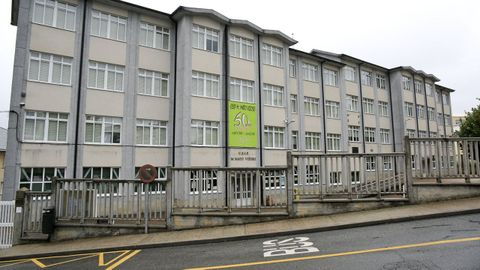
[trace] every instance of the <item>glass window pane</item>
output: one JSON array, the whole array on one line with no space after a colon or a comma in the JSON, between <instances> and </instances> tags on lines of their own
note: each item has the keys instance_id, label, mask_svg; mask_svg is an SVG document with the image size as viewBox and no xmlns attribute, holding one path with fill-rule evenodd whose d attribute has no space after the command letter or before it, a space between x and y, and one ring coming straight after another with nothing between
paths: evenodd
<instances>
[{"instance_id":1,"label":"glass window pane","mask_svg":"<svg viewBox=\"0 0 480 270\"><path fill-rule=\"evenodd\" d=\"M35 140L44 140L45 122L45 120L38 120L38 118L36 122L35 133Z\"/></svg>"}]
</instances>

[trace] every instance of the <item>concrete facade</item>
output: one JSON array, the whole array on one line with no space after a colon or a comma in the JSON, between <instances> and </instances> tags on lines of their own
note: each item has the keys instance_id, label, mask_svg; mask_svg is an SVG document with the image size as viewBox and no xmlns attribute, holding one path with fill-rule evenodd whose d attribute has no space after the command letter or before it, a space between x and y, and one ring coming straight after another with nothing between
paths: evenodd
<instances>
[{"instance_id":1,"label":"concrete facade","mask_svg":"<svg viewBox=\"0 0 480 270\"><path fill-rule=\"evenodd\" d=\"M55 3L56 13L66 2L74 14L70 23L56 20L49 24L45 15L39 16L43 1L15 0L11 23L17 27L17 37L10 109L20 114L19 120L10 116L5 172L4 199L11 200L19 187L28 187L35 190L48 190L49 178L54 175L70 178L100 177L135 179L135 169L146 163L162 168L169 166L217 166L247 167L285 165L287 150L326 152L383 152L402 151L403 138L411 128L417 137L424 132L429 136L448 136L452 135L450 94L453 90L436 84L440 79L407 66L389 69L349 56L314 50L308 53L289 48L297 42L279 31L263 29L247 21L230 19L213 10L181 7L169 14L115 0L65 1ZM252 104L256 106L257 142L255 147L229 146L229 100ZM412 117L405 117L404 102L434 108L435 119L417 116L416 109ZM39 64L38 78L34 77L37 53L49 66L47 80ZM62 83L54 82L59 60L71 69L62 66ZM411 91L402 89L402 76L411 76ZM347 99L357 97L356 109L349 109ZM241 83L240 97L233 97L237 81ZM414 88L415 81L420 81L424 91L417 93ZM426 84L432 85L433 97L425 94ZM378 112L381 105L387 112L382 115ZM35 179L41 179L42 185L35 185ZM50 120L58 115L67 119ZM360 83L369 77L370 83ZM366 142L366 127L370 132ZM243 91L251 93L246 99ZM358 129L355 136L348 135ZM60 127L65 122L66 130Z\"/></svg>"}]
</instances>

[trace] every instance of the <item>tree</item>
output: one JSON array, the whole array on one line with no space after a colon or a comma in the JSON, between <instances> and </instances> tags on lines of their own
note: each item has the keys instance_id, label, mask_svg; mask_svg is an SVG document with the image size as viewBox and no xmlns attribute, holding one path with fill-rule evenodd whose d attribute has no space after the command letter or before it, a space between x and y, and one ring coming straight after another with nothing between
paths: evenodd
<instances>
[{"instance_id":1,"label":"tree","mask_svg":"<svg viewBox=\"0 0 480 270\"><path fill-rule=\"evenodd\" d=\"M467 112L466 118L465 119L461 124L460 129L458 132L458 136L461 137L480 137L480 104L478 104L476 108L472 108L471 112ZM477 98L478 101L480 101L480 98Z\"/></svg>"}]
</instances>

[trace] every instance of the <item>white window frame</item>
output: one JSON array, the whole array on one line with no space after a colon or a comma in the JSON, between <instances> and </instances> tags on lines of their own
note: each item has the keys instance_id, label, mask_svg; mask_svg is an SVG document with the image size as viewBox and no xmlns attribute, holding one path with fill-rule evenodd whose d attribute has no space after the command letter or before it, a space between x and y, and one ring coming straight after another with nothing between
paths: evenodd
<instances>
[{"instance_id":1,"label":"white window frame","mask_svg":"<svg viewBox=\"0 0 480 270\"><path fill-rule=\"evenodd\" d=\"M365 127L364 134L364 141L367 143L375 143L376 139L375 137L376 133L376 128L370 127Z\"/></svg>"},{"instance_id":2,"label":"white window frame","mask_svg":"<svg viewBox=\"0 0 480 270\"><path fill-rule=\"evenodd\" d=\"M249 103L255 103L255 99L254 82L252 81L234 78L230 78L229 100L230 99L231 100Z\"/></svg>"},{"instance_id":3,"label":"white window frame","mask_svg":"<svg viewBox=\"0 0 480 270\"><path fill-rule=\"evenodd\" d=\"M219 36L219 32L218 30L199 25L193 23L192 32L192 44L193 48L217 53L219 52L219 45L220 41Z\"/></svg>"},{"instance_id":4,"label":"white window frame","mask_svg":"<svg viewBox=\"0 0 480 270\"><path fill-rule=\"evenodd\" d=\"M41 142L59 142L57 143L67 142L69 125L68 124L68 113L49 112L37 111L25 111L24 127L23 138L24 141ZM38 126L40 121L43 121L43 132L41 132L41 138L36 138ZM27 135L27 122L33 121L32 136ZM61 124L64 124L65 134L64 139L60 138L60 128ZM55 128L55 139L51 141L49 137L51 128Z\"/></svg>"},{"instance_id":5,"label":"white window frame","mask_svg":"<svg viewBox=\"0 0 480 270\"><path fill-rule=\"evenodd\" d=\"M198 170L196 171L191 171L190 173L189 190L189 194L199 194L199 189L202 188L202 194L217 193L222 193L219 189L218 182L218 170ZM203 183L200 186L199 183ZM200 182L201 178L202 182Z\"/></svg>"},{"instance_id":6,"label":"white window frame","mask_svg":"<svg viewBox=\"0 0 480 270\"><path fill-rule=\"evenodd\" d=\"M390 116L389 103L387 102L382 101L378 101L378 107L379 115L383 117L388 117Z\"/></svg>"},{"instance_id":7,"label":"white window frame","mask_svg":"<svg viewBox=\"0 0 480 270\"><path fill-rule=\"evenodd\" d=\"M121 144L122 140L122 118L118 117L113 117L93 115L85 115L85 144L100 144L117 145ZM87 142L87 125L93 125L92 130L92 141L88 140ZM100 126L100 141L95 141L96 137L96 129L99 124ZM107 142L106 140L108 136L105 135L111 134L111 142ZM118 142L115 142L115 137L118 133Z\"/></svg>"},{"instance_id":8,"label":"white window frame","mask_svg":"<svg viewBox=\"0 0 480 270\"><path fill-rule=\"evenodd\" d=\"M168 28L152 24L145 22L140 22L139 44L146 47L169 51L170 49L170 29Z\"/></svg>"},{"instance_id":9,"label":"white window frame","mask_svg":"<svg viewBox=\"0 0 480 270\"><path fill-rule=\"evenodd\" d=\"M316 151L320 150L321 143L321 133L315 132L305 132L305 149L311 151Z\"/></svg>"},{"instance_id":10,"label":"white window frame","mask_svg":"<svg viewBox=\"0 0 480 270\"><path fill-rule=\"evenodd\" d=\"M427 107L427 112L429 119L429 121L435 121L436 114L435 112L435 108L433 107Z\"/></svg>"},{"instance_id":11,"label":"white window frame","mask_svg":"<svg viewBox=\"0 0 480 270\"><path fill-rule=\"evenodd\" d=\"M19 188L23 187L27 188L31 191L41 191L39 192L51 191L51 187L50 189L46 189L46 185L51 185L53 177L56 177L60 179L65 177L65 168L57 167L21 167L19 184ZM41 170L41 179L35 178L34 174L36 170ZM46 170L53 170L53 175L51 176L46 176ZM32 187L41 185L41 190L37 190Z\"/></svg>"},{"instance_id":12,"label":"white window frame","mask_svg":"<svg viewBox=\"0 0 480 270\"><path fill-rule=\"evenodd\" d=\"M372 86L372 78L373 76L371 71L369 71L361 70L361 81L362 85L371 86Z\"/></svg>"},{"instance_id":13,"label":"white window frame","mask_svg":"<svg viewBox=\"0 0 480 270\"><path fill-rule=\"evenodd\" d=\"M277 67L283 67L283 48L278 47L270 44L264 43L262 44L263 60L263 64L270 65Z\"/></svg>"},{"instance_id":14,"label":"white window frame","mask_svg":"<svg viewBox=\"0 0 480 270\"><path fill-rule=\"evenodd\" d=\"M297 94L290 94L290 104L291 112L294 113L298 113L298 98Z\"/></svg>"},{"instance_id":15,"label":"white window frame","mask_svg":"<svg viewBox=\"0 0 480 270\"><path fill-rule=\"evenodd\" d=\"M414 113L414 107L413 109L414 104L409 102L405 102L404 104L404 108L405 114L407 117L412 117L416 116L414 115L415 111Z\"/></svg>"},{"instance_id":16,"label":"white window frame","mask_svg":"<svg viewBox=\"0 0 480 270\"><path fill-rule=\"evenodd\" d=\"M341 151L341 134L327 133L327 151Z\"/></svg>"},{"instance_id":17,"label":"white window frame","mask_svg":"<svg viewBox=\"0 0 480 270\"><path fill-rule=\"evenodd\" d=\"M377 72L376 77L376 85L378 89L386 89L386 76L383 74L378 74Z\"/></svg>"},{"instance_id":18,"label":"white window frame","mask_svg":"<svg viewBox=\"0 0 480 270\"><path fill-rule=\"evenodd\" d=\"M359 112L359 96L347 95L347 100L346 104L347 106L347 110L353 112Z\"/></svg>"},{"instance_id":19,"label":"white window frame","mask_svg":"<svg viewBox=\"0 0 480 270\"><path fill-rule=\"evenodd\" d=\"M89 61L88 88L95 89L111 91L122 92L124 91L125 69L123 66L93 61ZM110 84L111 76L113 76L113 89ZM100 78L103 73L103 82L102 84ZM95 78L95 82L91 81ZM91 76L95 75L94 78Z\"/></svg>"},{"instance_id":20,"label":"white window frame","mask_svg":"<svg viewBox=\"0 0 480 270\"><path fill-rule=\"evenodd\" d=\"M293 78L297 77L296 76L296 60L294 59L289 59L289 76Z\"/></svg>"},{"instance_id":21,"label":"white window frame","mask_svg":"<svg viewBox=\"0 0 480 270\"><path fill-rule=\"evenodd\" d=\"M427 96L433 96L434 91L433 90L433 85L429 83L426 83L425 86L425 92Z\"/></svg>"},{"instance_id":22,"label":"white window frame","mask_svg":"<svg viewBox=\"0 0 480 270\"><path fill-rule=\"evenodd\" d=\"M336 119L340 119L340 102L328 100L326 100L325 103L326 117L329 118Z\"/></svg>"},{"instance_id":23,"label":"white window frame","mask_svg":"<svg viewBox=\"0 0 480 270\"><path fill-rule=\"evenodd\" d=\"M159 72L150 70L142 69L138 69L138 81L137 85L138 89L138 93L143 95L163 97L169 97L169 74ZM157 94L157 86L159 87L158 90L159 91Z\"/></svg>"},{"instance_id":24,"label":"white window frame","mask_svg":"<svg viewBox=\"0 0 480 270\"><path fill-rule=\"evenodd\" d=\"M320 99L318 98L311 97L305 96L304 99L304 113L305 115L314 116L320 116Z\"/></svg>"},{"instance_id":25,"label":"white window frame","mask_svg":"<svg viewBox=\"0 0 480 270\"><path fill-rule=\"evenodd\" d=\"M388 129L380 128L379 135L380 133L380 143L385 144L390 144L390 130Z\"/></svg>"},{"instance_id":26,"label":"white window frame","mask_svg":"<svg viewBox=\"0 0 480 270\"><path fill-rule=\"evenodd\" d=\"M348 128L348 138L349 142L360 142L360 126L349 125Z\"/></svg>"},{"instance_id":27,"label":"white window frame","mask_svg":"<svg viewBox=\"0 0 480 270\"><path fill-rule=\"evenodd\" d=\"M365 166L366 166L365 170L368 172L372 172L376 171L376 157L374 156L366 156L365 159Z\"/></svg>"},{"instance_id":28,"label":"white window frame","mask_svg":"<svg viewBox=\"0 0 480 270\"><path fill-rule=\"evenodd\" d=\"M404 90L411 91L411 85L410 87L411 82L411 78L407 76L402 75L402 87Z\"/></svg>"},{"instance_id":29,"label":"white window frame","mask_svg":"<svg viewBox=\"0 0 480 270\"><path fill-rule=\"evenodd\" d=\"M213 74L196 71L192 71L192 95L194 96L214 98L219 98L220 88L220 76L216 74Z\"/></svg>"},{"instance_id":30,"label":"white window frame","mask_svg":"<svg viewBox=\"0 0 480 270\"><path fill-rule=\"evenodd\" d=\"M425 106L421 105L417 105L416 110L417 117L420 119L424 119L425 117Z\"/></svg>"},{"instance_id":31,"label":"white window frame","mask_svg":"<svg viewBox=\"0 0 480 270\"><path fill-rule=\"evenodd\" d=\"M30 51L29 65L28 80L62 85L71 85L72 70L72 66L73 58L64 56L38 52L34 51ZM55 81L54 71L59 64L60 68L60 73L58 77L61 81ZM46 81L42 76L42 67L45 68L45 65L48 65L47 70L47 76ZM38 69L36 73L37 74L33 74L33 62L38 62ZM68 72L68 81L64 81L64 77L63 79L64 72Z\"/></svg>"},{"instance_id":32,"label":"white window frame","mask_svg":"<svg viewBox=\"0 0 480 270\"><path fill-rule=\"evenodd\" d=\"M91 21L90 34L93 36L110 39L118 41L125 42L126 40L127 26L127 18L126 18L97 10L92 10L92 16ZM102 33L102 23L106 23L106 33ZM98 28L94 30L94 21L98 19ZM117 25L116 29L116 33L113 33L115 27L111 27L115 24ZM123 26L123 35L121 32L121 27L119 26Z\"/></svg>"},{"instance_id":33,"label":"white window frame","mask_svg":"<svg viewBox=\"0 0 480 270\"><path fill-rule=\"evenodd\" d=\"M299 144L298 137L298 130L292 130L291 138L292 138L291 146L293 150L298 150L298 142Z\"/></svg>"},{"instance_id":34,"label":"white window frame","mask_svg":"<svg viewBox=\"0 0 480 270\"><path fill-rule=\"evenodd\" d=\"M75 31L76 17L76 10L77 6L72 4L63 2L55 1L35 0L34 4L32 21L35 23L48 26L71 31ZM48 8L53 9L52 18L51 16L52 21L47 23L47 19L46 10ZM60 25L60 20L59 22L60 14L59 16L60 11L65 11L65 18L64 25ZM39 9L43 9L41 15L41 19L39 16ZM71 27L68 22L72 22ZM69 21L69 15L74 17L70 17Z\"/></svg>"},{"instance_id":35,"label":"white window frame","mask_svg":"<svg viewBox=\"0 0 480 270\"><path fill-rule=\"evenodd\" d=\"M367 98L363 98L363 110L365 114L375 114L374 99Z\"/></svg>"},{"instance_id":36,"label":"white window frame","mask_svg":"<svg viewBox=\"0 0 480 270\"><path fill-rule=\"evenodd\" d=\"M264 105L266 105L280 107L284 106L284 89L283 87L264 83L263 87L264 97L265 98Z\"/></svg>"},{"instance_id":37,"label":"white window frame","mask_svg":"<svg viewBox=\"0 0 480 270\"><path fill-rule=\"evenodd\" d=\"M230 37L230 45L229 49L230 53L230 56L248 60L252 61L254 53L253 52L253 47L254 41L250 39L243 37L231 34Z\"/></svg>"},{"instance_id":38,"label":"white window frame","mask_svg":"<svg viewBox=\"0 0 480 270\"><path fill-rule=\"evenodd\" d=\"M385 171L389 171L393 170L393 159L395 159L391 156L384 156L382 157L383 169Z\"/></svg>"},{"instance_id":39,"label":"white window frame","mask_svg":"<svg viewBox=\"0 0 480 270\"><path fill-rule=\"evenodd\" d=\"M423 94L423 92L422 81L416 80L414 80L414 89L416 93Z\"/></svg>"},{"instance_id":40,"label":"white window frame","mask_svg":"<svg viewBox=\"0 0 480 270\"><path fill-rule=\"evenodd\" d=\"M84 179L94 179L113 180L120 179L120 168L118 167L83 167L82 174ZM100 177L95 177L95 175L93 175L94 171L100 169ZM104 171L106 170L108 171L109 177L107 178L103 178L104 174L105 175Z\"/></svg>"},{"instance_id":41,"label":"white window frame","mask_svg":"<svg viewBox=\"0 0 480 270\"><path fill-rule=\"evenodd\" d=\"M200 146L219 146L220 130L220 123L216 121L197 120L191 119L191 145ZM198 137L201 132L201 143ZM209 138L206 136L209 135Z\"/></svg>"},{"instance_id":42,"label":"white window frame","mask_svg":"<svg viewBox=\"0 0 480 270\"><path fill-rule=\"evenodd\" d=\"M337 87L338 83L338 72L334 70L326 68L323 69L324 79L324 84L330 86Z\"/></svg>"},{"instance_id":43,"label":"white window frame","mask_svg":"<svg viewBox=\"0 0 480 270\"><path fill-rule=\"evenodd\" d=\"M264 142L265 148L276 149L283 149L285 144L284 133L285 135L285 128L281 127L271 126L264 126Z\"/></svg>"},{"instance_id":44,"label":"white window frame","mask_svg":"<svg viewBox=\"0 0 480 270\"><path fill-rule=\"evenodd\" d=\"M317 82L319 81L318 70L318 66L307 63L302 63L303 79L309 81L313 82Z\"/></svg>"},{"instance_id":45,"label":"white window frame","mask_svg":"<svg viewBox=\"0 0 480 270\"><path fill-rule=\"evenodd\" d=\"M165 146L167 146L168 136L167 122L163 121L147 119L136 119L136 144L139 145ZM158 135L158 143L154 142L154 135ZM145 132L148 132L148 141L145 141ZM140 129L142 130L141 134L141 138L139 130ZM162 136L163 133L163 138Z\"/></svg>"},{"instance_id":46,"label":"white window frame","mask_svg":"<svg viewBox=\"0 0 480 270\"><path fill-rule=\"evenodd\" d=\"M356 82L356 69L353 67L349 66L345 66L344 71L345 76L345 80L353 82Z\"/></svg>"}]
</instances>

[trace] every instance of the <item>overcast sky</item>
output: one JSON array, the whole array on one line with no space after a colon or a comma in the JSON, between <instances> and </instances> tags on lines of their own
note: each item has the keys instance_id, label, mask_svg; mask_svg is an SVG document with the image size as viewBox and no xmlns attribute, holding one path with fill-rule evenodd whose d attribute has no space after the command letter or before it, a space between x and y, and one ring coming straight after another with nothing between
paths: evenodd
<instances>
[{"instance_id":1,"label":"overcast sky","mask_svg":"<svg viewBox=\"0 0 480 270\"><path fill-rule=\"evenodd\" d=\"M293 47L307 52L314 48L339 53L344 53L389 68L404 65L408 65L434 75L441 79L440 84L456 90L452 97L454 115L462 114L479 103L474 99L480 96L480 89L477 85L480 78L480 2L469 0L444 1L440 0L375 1L367 0L303 1L255 0L230 1L208 0L156 1L148 0L127 0L133 3L169 13L173 12L179 5L214 9L230 18L245 19L263 28L279 30L296 39L299 43ZM0 13L0 29L3 41L0 45L0 111L9 110L16 28L10 25L10 10L11 1L3 1ZM0 126L7 127L6 114L0 113Z\"/></svg>"}]
</instances>

